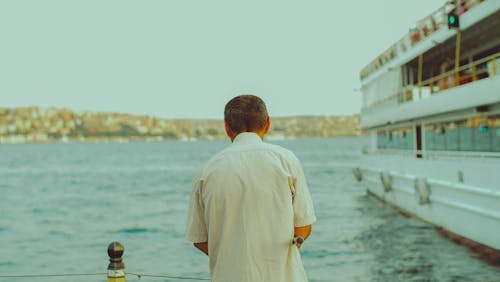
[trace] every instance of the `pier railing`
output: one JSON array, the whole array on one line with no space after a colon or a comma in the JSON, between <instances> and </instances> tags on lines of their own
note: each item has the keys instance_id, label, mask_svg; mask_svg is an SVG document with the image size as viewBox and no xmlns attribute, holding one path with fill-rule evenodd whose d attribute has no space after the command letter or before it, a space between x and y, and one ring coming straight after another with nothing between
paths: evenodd
<instances>
[{"instance_id":1,"label":"pier railing","mask_svg":"<svg viewBox=\"0 0 500 282\"><path fill-rule=\"evenodd\" d=\"M141 277L156 278L175 280L207 281L211 281L209 278L193 277L159 274L148 274L125 272L125 265L122 258L124 251L124 246L118 242L112 242L108 247L109 263L107 269L107 273L102 272L94 273L70 273L48 274L4 274L0 273L0 279L10 279L17 278L15 279L27 278L25 279L48 278L63 277L100 276L105 278L107 274L107 282L126 282L126 275L134 276L141 280Z\"/></svg>"}]
</instances>

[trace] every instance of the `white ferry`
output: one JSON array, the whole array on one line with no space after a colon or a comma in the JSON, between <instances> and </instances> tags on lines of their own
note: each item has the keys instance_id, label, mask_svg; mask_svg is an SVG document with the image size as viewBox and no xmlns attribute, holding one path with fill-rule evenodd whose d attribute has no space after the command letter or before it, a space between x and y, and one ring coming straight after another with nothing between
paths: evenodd
<instances>
[{"instance_id":1,"label":"white ferry","mask_svg":"<svg viewBox=\"0 0 500 282\"><path fill-rule=\"evenodd\" d=\"M433 13L419 21L411 31L360 71L362 97L361 126L363 130L370 133L372 142L369 148L364 149L359 166L353 169L355 177L365 185L368 192L403 211L435 225L454 237L494 252L500 250L500 0L457 0L448 2Z\"/></svg>"}]
</instances>

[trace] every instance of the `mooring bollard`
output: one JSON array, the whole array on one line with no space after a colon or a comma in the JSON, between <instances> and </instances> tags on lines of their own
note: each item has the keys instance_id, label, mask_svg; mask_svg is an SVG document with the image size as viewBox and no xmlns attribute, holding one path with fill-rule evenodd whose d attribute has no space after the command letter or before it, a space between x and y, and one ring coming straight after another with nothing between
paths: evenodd
<instances>
[{"instance_id":1,"label":"mooring bollard","mask_svg":"<svg viewBox=\"0 0 500 282\"><path fill-rule=\"evenodd\" d=\"M108 266L108 277L107 282L126 282L125 275L125 266L122 260L122 256L124 252L124 246L118 242L112 242L108 247L107 251L110 258L110 262Z\"/></svg>"}]
</instances>

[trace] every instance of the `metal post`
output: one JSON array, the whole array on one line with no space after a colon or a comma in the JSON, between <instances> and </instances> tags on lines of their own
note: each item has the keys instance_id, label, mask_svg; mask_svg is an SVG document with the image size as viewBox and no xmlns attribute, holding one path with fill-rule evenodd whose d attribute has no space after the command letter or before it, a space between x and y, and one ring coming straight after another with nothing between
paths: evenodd
<instances>
[{"instance_id":1,"label":"metal post","mask_svg":"<svg viewBox=\"0 0 500 282\"><path fill-rule=\"evenodd\" d=\"M496 66L496 56L494 59L493 57L492 64L493 69L492 73L493 71L493 76L496 76L497 69L496 68L497 64Z\"/></svg>"},{"instance_id":2,"label":"metal post","mask_svg":"<svg viewBox=\"0 0 500 282\"><path fill-rule=\"evenodd\" d=\"M420 54L418 60L418 87L419 99L423 98L422 97L422 81L423 63L423 54Z\"/></svg>"},{"instance_id":3,"label":"metal post","mask_svg":"<svg viewBox=\"0 0 500 282\"><path fill-rule=\"evenodd\" d=\"M107 251L110 258L110 262L108 266L108 275L107 282L126 282L125 275L125 266L122 260L122 256L124 251L123 245L118 242L112 242L108 247Z\"/></svg>"},{"instance_id":4,"label":"metal post","mask_svg":"<svg viewBox=\"0 0 500 282\"><path fill-rule=\"evenodd\" d=\"M457 30L456 40L456 44L455 63L455 86L458 86L460 82L459 68L460 62L460 50L461 34L460 30Z\"/></svg>"},{"instance_id":5,"label":"metal post","mask_svg":"<svg viewBox=\"0 0 500 282\"><path fill-rule=\"evenodd\" d=\"M430 68L430 78L429 83L430 93L431 95L434 94L434 85L435 81L434 72L433 68Z\"/></svg>"},{"instance_id":6,"label":"metal post","mask_svg":"<svg viewBox=\"0 0 500 282\"><path fill-rule=\"evenodd\" d=\"M408 86L408 69L406 65L404 65L402 69L403 71L403 86L400 92L400 97L399 102L400 104L405 102L406 98L406 89Z\"/></svg>"}]
</instances>

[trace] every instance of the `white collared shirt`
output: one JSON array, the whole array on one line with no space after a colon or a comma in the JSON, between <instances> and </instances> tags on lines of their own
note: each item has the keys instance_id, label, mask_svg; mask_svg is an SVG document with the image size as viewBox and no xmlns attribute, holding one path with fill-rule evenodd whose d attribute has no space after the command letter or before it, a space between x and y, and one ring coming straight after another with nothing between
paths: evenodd
<instances>
[{"instance_id":1,"label":"white collared shirt","mask_svg":"<svg viewBox=\"0 0 500 282\"><path fill-rule=\"evenodd\" d=\"M293 153L279 146L263 142L256 133L241 133L234 140L233 144L209 160L194 180L187 223L186 238L193 242L208 242L208 248L212 281L217 282L256 282L265 281L280 282L307 281L298 249L292 243L295 227L310 225L316 220L311 199L302 167Z\"/></svg>"}]
</instances>

